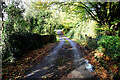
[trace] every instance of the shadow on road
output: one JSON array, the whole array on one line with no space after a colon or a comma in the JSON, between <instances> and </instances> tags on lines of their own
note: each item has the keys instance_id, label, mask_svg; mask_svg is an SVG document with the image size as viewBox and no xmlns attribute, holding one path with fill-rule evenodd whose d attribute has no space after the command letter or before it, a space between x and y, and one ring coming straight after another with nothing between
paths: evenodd
<instances>
[{"instance_id":1,"label":"shadow on road","mask_svg":"<svg viewBox=\"0 0 120 80\"><path fill-rule=\"evenodd\" d=\"M85 67L85 59L81 57L81 51L77 49L73 42L70 40L66 38L69 42L69 44L64 42L66 41L60 36L60 40L61 40L59 44L54 49L51 53L51 54L46 57L41 63L35 66L27 72L26 71L26 75L24 79L30 80L34 79L49 78L49 79L52 78L60 79L71 78L76 78L85 79L83 80L90 78L88 79L93 79L94 77L94 75L86 70ZM74 51L77 50L76 52Z\"/></svg>"}]
</instances>

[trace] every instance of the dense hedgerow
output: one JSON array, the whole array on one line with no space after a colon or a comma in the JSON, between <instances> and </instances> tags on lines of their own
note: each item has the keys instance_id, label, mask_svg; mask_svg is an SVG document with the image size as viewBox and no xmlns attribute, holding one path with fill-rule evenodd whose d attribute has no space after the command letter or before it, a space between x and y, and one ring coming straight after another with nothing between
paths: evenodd
<instances>
[{"instance_id":1,"label":"dense hedgerow","mask_svg":"<svg viewBox=\"0 0 120 80\"><path fill-rule=\"evenodd\" d=\"M111 36L107 36L100 35L100 36L95 37L97 38L89 38L87 41L88 46L92 49L96 49L101 50L98 48L102 48L101 47L105 49L104 53L108 56L109 56L114 60L119 60L120 54L120 37Z\"/></svg>"},{"instance_id":2,"label":"dense hedgerow","mask_svg":"<svg viewBox=\"0 0 120 80\"><path fill-rule=\"evenodd\" d=\"M111 56L113 60L119 60L120 54L120 37L108 36L102 36L98 42L97 43L98 45L102 45L103 48L105 48L106 55Z\"/></svg>"},{"instance_id":3,"label":"dense hedgerow","mask_svg":"<svg viewBox=\"0 0 120 80\"><path fill-rule=\"evenodd\" d=\"M56 36L54 35L41 35L33 33L15 33L11 35L8 41L10 45L9 50L10 48L9 52L13 53L14 58L15 57L19 57L25 53L31 50L37 49L42 47L44 45L50 42L54 42L56 40Z\"/></svg>"}]
</instances>

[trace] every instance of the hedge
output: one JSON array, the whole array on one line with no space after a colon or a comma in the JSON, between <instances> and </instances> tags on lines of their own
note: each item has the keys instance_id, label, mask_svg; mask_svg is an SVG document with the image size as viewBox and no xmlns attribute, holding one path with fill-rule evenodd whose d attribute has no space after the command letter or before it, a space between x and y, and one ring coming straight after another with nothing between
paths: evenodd
<instances>
[{"instance_id":1,"label":"hedge","mask_svg":"<svg viewBox=\"0 0 120 80\"><path fill-rule=\"evenodd\" d=\"M56 41L56 36L54 35L41 35L34 33L13 33L10 37L8 41L10 45L9 51L14 54L12 55L17 58L18 57L31 50L38 49L42 47L44 45L50 42L52 42Z\"/></svg>"},{"instance_id":2,"label":"hedge","mask_svg":"<svg viewBox=\"0 0 120 80\"><path fill-rule=\"evenodd\" d=\"M111 56L113 60L119 60L120 58L120 37L108 36L102 36L98 42L97 44L103 46L101 47L105 48L105 52L106 52L108 56Z\"/></svg>"}]
</instances>

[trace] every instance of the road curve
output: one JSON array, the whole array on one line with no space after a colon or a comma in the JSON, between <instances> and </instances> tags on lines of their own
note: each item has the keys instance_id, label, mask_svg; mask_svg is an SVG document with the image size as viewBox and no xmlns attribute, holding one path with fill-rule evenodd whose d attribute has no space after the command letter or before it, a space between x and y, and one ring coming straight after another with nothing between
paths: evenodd
<instances>
[{"instance_id":1,"label":"road curve","mask_svg":"<svg viewBox=\"0 0 120 80\"><path fill-rule=\"evenodd\" d=\"M23 79L31 80L43 78L59 78L59 80L62 76L66 76L71 75L73 79L74 78L91 78L93 76L90 72L85 69L85 59L81 57L83 56L80 54L82 54L81 50L77 48L77 46L73 41L62 35L61 36L59 35L60 42L58 44L51 52L50 55L46 56L42 62L37 65L36 65L32 68L27 71L25 75L26 77ZM69 44L65 42L65 39L68 40Z\"/></svg>"},{"instance_id":2,"label":"road curve","mask_svg":"<svg viewBox=\"0 0 120 80\"><path fill-rule=\"evenodd\" d=\"M58 56L58 53L60 50L65 44L65 40L60 36L59 37L60 42L58 44L53 50L50 54L51 55L46 56L44 60L39 64L35 66L29 70L27 70L29 71L25 73L26 75L27 76L23 79L37 78L40 78L48 72L49 71L45 68L51 67L49 69L53 70L52 69L52 67L54 63Z\"/></svg>"}]
</instances>

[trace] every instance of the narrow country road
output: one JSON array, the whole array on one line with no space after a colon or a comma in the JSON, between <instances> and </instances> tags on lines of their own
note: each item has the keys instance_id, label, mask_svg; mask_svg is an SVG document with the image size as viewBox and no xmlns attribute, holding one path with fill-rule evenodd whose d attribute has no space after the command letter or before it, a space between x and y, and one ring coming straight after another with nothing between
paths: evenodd
<instances>
[{"instance_id":1,"label":"narrow country road","mask_svg":"<svg viewBox=\"0 0 120 80\"><path fill-rule=\"evenodd\" d=\"M27 76L23 79L32 80L44 78L55 78L60 79L65 77L68 78L77 78L86 79L93 78L93 74L85 69L85 60L86 59L82 58L84 54L81 51L73 41L62 35L59 35L60 42L56 46L51 52L50 55L46 56L44 60L40 63L34 66L34 67L27 71L25 76Z\"/></svg>"}]
</instances>

